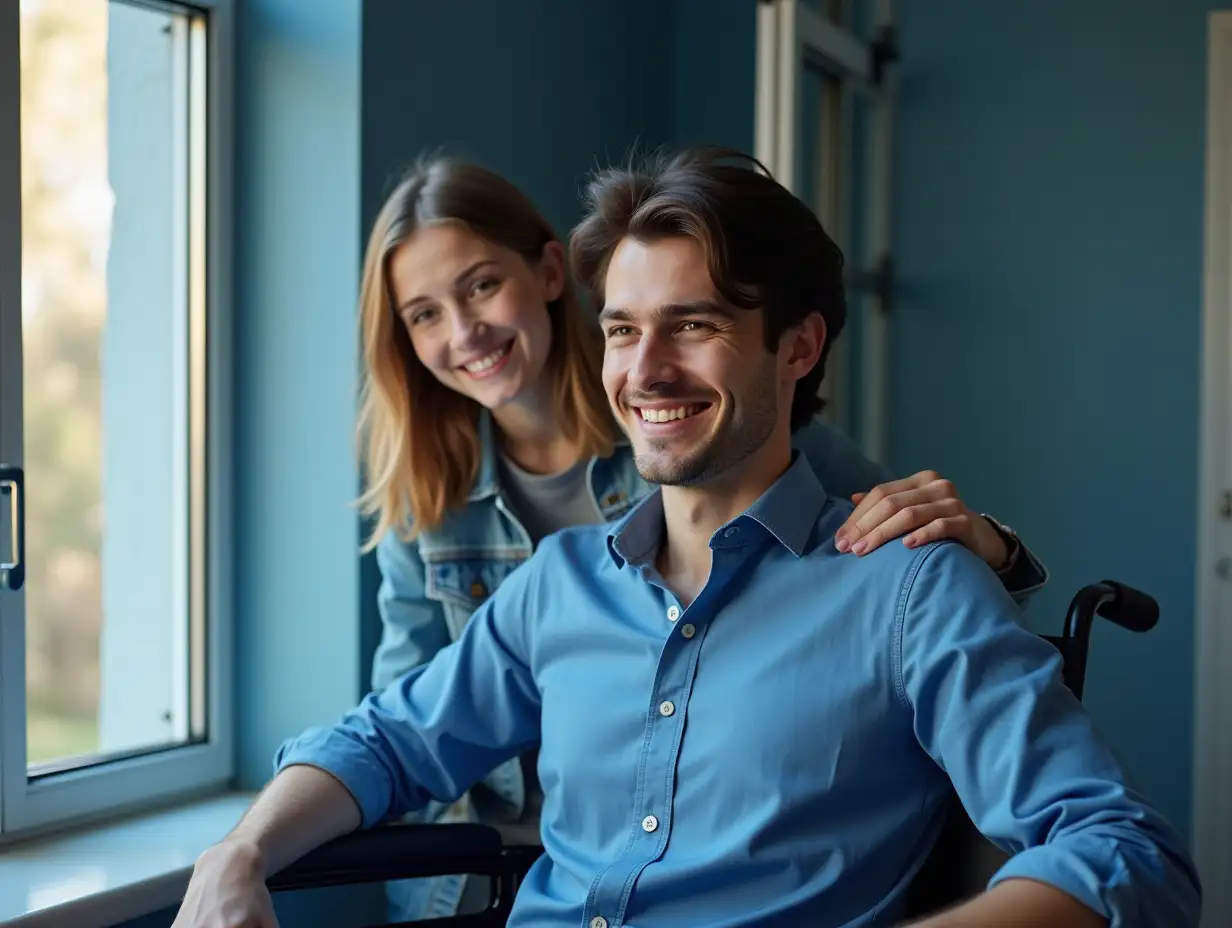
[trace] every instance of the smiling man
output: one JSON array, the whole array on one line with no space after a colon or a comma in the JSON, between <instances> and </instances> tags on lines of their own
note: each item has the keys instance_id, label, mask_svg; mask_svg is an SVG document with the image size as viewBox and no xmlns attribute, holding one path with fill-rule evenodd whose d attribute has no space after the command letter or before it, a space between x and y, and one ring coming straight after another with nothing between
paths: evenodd
<instances>
[{"instance_id":1,"label":"smiling man","mask_svg":"<svg viewBox=\"0 0 1232 928\"><path fill-rule=\"evenodd\" d=\"M1178 836L1133 790L1081 706L1061 683L1057 652L1022 626L1015 605L987 565L958 544L887 545L862 558L843 557L832 540L853 507L829 496L791 445L791 432L813 415L827 349L844 322L841 254L805 205L747 161L728 153L696 151L598 175L573 245L576 266L602 306L606 393L635 448L640 472L662 486L617 524L570 529L553 536L477 611L459 640L327 729L312 730L282 747L278 774L231 836L199 860L176 927L272 925L262 878L330 838L460 794L492 767L540 742L543 854L520 890L509 925L651 928L898 925L906 889L937 835L952 782L977 826L1015 854L980 897L925 921L928 926L1189 926L1198 924L1198 878Z\"/></svg>"}]
</instances>

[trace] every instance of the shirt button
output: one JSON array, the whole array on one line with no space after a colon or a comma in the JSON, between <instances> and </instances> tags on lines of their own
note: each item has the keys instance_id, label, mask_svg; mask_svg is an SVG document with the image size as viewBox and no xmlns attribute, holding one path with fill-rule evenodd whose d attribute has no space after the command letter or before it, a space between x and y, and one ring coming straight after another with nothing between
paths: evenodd
<instances>
[{"instance_id":1,"label":"shirt button","mask_svg":"<svg viewBox=\"0 0 1232 928\"><path fill-rule=\"evenodd\" d=\"M608 928L608 922L603 916L595 916L590 922L590 928Z\"/></svg>"},{"instance_id":2,"label":"shirt button","mask_svg":"<svg viewBox=\"0 0 1232 928\"><path fill-rule=\"evenodd\" d=\"M695 636L696 631L695 626L691 624L685 624L680 631L685 639L690 639Z\"/></svg>"},{"instance_id":3,"label":"shirt button","mask_svg":"<svg viewBox=\"0 0 1232 928\"><path fill-rule=\"evenodd\" d=\"M643 818L642 825L643 829L648 833L654 832L658 827L659 821L654 815L650 815Z\"/></svg>"},{"instance_id":4,"label":"shirt button","mask_svg":"<svg viewBox=\"0 0 1232 928\"><path fill-rule=\"evenodd\" d=\"M674 622L679 618L680 611L677 605L671 605L667 611L667 617L669 621Z\"/></svg>"},{"instance_id":5,"label":"shirt button","mask_svg":"<svg viewBox=\"0 0 1232 928\"><path fill-rule=\"evenodd\" d=\"M672 715L675 710L674 703L670 701L663 701L658 708L662 716L667 717Z\"/></svg>"}]
</instances>

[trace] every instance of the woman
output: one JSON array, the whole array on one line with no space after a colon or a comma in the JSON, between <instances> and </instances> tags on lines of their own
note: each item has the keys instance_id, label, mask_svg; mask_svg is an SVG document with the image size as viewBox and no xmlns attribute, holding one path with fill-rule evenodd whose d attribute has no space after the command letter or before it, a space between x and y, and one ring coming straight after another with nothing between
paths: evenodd
<instances>
[{"instance_id":1,"label":"woman","mask_svg":"<svg viewBox=\"0 0 1232 928\"><path fill-rule=\"evenodd\" d=\"M370 541L383 577L378 599L384 633L374 661L373 686L380 689L457 638L474 610L531 552L542 537L564 526L617 519L648 491L609 409L600 382L602 347L598 326L575 299L562 243L529 200L502 178L476 166L439 159L421 163L395 188L375 221L362 274L361 317L365 372L361 425L367 482L362 506L376 522ZM795 439L831 494L860 502L835 542L856 557L901 534L909 545L949 536L962 542L999 570L1010 588L1023 596L1043 581L1042 568L999 526L966 510L948 483L929 473L893 483L842 436L818 421ZM537 843L540 800L533 755L502 764L453 807L431 807L415 817L430 820L477 819L499 825L510 842ZM445 916L484 905L483 881L446 877L390 885L391 914L399 920Z\"/></svg>"}]
</instances>

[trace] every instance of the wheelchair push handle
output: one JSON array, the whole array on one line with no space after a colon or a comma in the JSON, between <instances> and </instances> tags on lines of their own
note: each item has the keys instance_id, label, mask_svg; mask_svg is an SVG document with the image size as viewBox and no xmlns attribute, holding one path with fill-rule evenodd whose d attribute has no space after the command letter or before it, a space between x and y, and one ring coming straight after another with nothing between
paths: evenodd
<instances>
[{"instance_id":1,"label":"wheelchair push handle","mask_svg":"<svg viewBox=\"0 0 1232 928\"><path fill-rule=\"evenodd\" d=\"M1096 615L1106 619L1132 632L1141 633L1147 632L1154 628L1159 618L1159 605L1151 595L1117 581L1105 580L1080 589L1071 602L1065 625L1064 633L1066 637L1076 637L1085 641L1089 634L1091 625Z\"/></svg>"},{"instance_id":2,"label":"wheelchair push handle","mask_svg":"<svg viewBox=\"0 0 1232 928\"><path fill-rule=\"evenodd\" d=\"M1116 591L1116 598L1103 604L1098 610L1099 615L1130 631L1141 633L1149 631L1155 627L1159 618L1159 604L1152 596L1134 588L1114 581L1106 580L1103 584Z\"/></svg>"}]
</instances>

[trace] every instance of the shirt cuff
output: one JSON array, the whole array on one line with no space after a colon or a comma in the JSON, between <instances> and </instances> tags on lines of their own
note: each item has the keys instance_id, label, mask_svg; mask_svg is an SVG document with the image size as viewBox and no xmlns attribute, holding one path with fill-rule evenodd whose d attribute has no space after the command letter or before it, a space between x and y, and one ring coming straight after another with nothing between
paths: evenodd
<instances>
[{"instance_id":1,"label":"shirt cuff","mask_svg":"<svg viewBox=\"0 0 1232 928\"><path fill-rule=\"evenodd\" d=\"M995 572L1006 589L1021 607L1036 592L1047 584L1049 577L1046 567L1021 540L1017 535L1003 525L994 517L986 513L980 514L1000 534L1010 549L1006 563Z\"/></svg>"},{"instance_id":2,"label":"shirt cuff","mask_svg":"<svg viewBox=\"0 0 1232 928\"><path fill-rule=\"evenodd\" d=\"M317 768L335 777L350 793L361 812L361 828L369 828L379 824L389 815L391 803L392 785L386 772L364 748L345 736L329 730L313 730L283 744L276 753L274 761L274 774L292 765L303 765Z\"/></svg>"},{"instance_id":3,"label":"shirt cuff","mask_svg":"<svg viewBox=\"0 0 1232 928\"><path fill-rule=\"evenodd\" d=\"M1115 893L1118 887L1127 885L1127 875L1122 864L1108 860L1108 872L1100 874L1087 855L1080 856L1072 850L1053 844L1028 848L1008 860L989 881L989 889L1006 880L1025 879L1049 885L1071 896L1103 917L1110 920L1110 928L1129 928L1107 897Z\"/></svg>"}]
</instances>

